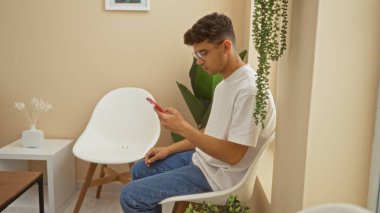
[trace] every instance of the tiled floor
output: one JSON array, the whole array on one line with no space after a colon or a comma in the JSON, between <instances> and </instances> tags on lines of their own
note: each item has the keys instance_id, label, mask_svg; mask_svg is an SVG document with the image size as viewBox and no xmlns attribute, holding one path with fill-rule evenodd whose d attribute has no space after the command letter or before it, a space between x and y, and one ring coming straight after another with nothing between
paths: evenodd
<instances>
[{"instance_id":1,"label":"tiled floor","mask_svg":"<svg viewBox=\"0 0 380 213\"><path fill-rule=\"evenodd\" d=\"M98 200L95 196L95 190L90 190L87 194L84 200L80 210L80 213L123 213L120 206L119 201L119 193L117 192L110 192L106 191L102 192L100 197ZM78 190L73 197L67 202L60 213L72 213L76 203L77 198L79 194Z\"/></svg>"},{"instance_id":2,"label":"tiled floor","mask_svg":"<svg viewBox=\"0 0 380 213\"><path fill-rule=\"evenodd\" d=\"M99 199L95 198L96 190L89 190L87 193L79 212L82 213L123 213L120 206L119 201L119 192L103 190ZM38 206L38 196L25 196L16 200L14 205L12 205L5 209L2 213L39 213ZM75 207L76 201L79 194L79 189L64 205L57 213L72 213ZM22 200L21 202L15 203L20 200ZM37 193L31 193L35 195ZM47 202L45 199L45 205Z\"/></svg>"}]
</instances>

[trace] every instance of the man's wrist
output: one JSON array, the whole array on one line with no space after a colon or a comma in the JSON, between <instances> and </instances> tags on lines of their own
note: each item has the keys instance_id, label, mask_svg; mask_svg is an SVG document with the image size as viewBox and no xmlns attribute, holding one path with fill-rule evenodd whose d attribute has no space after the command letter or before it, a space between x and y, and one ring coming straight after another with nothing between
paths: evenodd
<instances>
[{"instance_id":1,"label":"man's wrist","mask_svg":"<svg viewBox=\"0 0 380 213\"><path fill-rule=\"evenodd\" d=\"M169 156L173 154L174 154L174 150L172 146L173 145L169 146L166 147L167 151L167 155Z\"/></svg>"},{"instance_id":2,"label":"man's wrist","mask_svg":"<svg viewBox=\"0 0 380 213\"><path fill-rule=\"evenodd\" d=\"M188 137L186 137L189 131L189 126L187 122L184 122L182 125L181 132L178 133L186 138Z\"/></svg>"},{"instance_id":3,"label":"man's wrist","mask_svg":"<svg viewBox=\"0 0 380 213\"><path fill-rule=\"evenodd\" d=\"M188 123L185 124L187 125L185 125L181 134L183 136L191 141L195 136L196 138L196 136L198 132L201 133L200 131L192 126Z\"/></svg>"}]
</instances>

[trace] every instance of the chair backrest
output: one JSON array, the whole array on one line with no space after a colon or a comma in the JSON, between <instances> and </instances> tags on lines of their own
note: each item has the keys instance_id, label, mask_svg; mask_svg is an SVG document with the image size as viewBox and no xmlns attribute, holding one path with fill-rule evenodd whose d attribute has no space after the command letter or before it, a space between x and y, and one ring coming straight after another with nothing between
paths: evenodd
<instances>
[{"instance_id":1,"label":"chair backrest","mask_svg":"<svg viewBox=\"0 0 380 213\"><path fill-rule=\"evenodd\" d=\"M246 173L240 182L231 188L224 191L225 194L229 196L229 195L233 194L238 195L238 199L242 202L246 202L251 198L257 175L258 170L260 167L264 158L263 157L269 145L273 142L273 138L272 138L258 145L257 149L255 149L254 153L256 156L248 169ZM227 199L223 199L217 204L220 205L224 205Z\"/></svg>"},{"instance_id":2,"label":"chair backrest","mask_svg":"<svg viewBox=\"0 0 380 213\"><path fill-rule=\"evenodd\" d=\"M148 97L153 98L151 94L145 90L138 88L126 87L113 90L104 95L97 104L94 110L86 128L76 142L73 149L74 155L81 159L86 161L107 164L118 164L132 162L142 158L147 151L156 144L160 134L160 123L156 113L154 111L152 105L145 99Z\"/></svg>"},{"instance_id":3,"label":"chair backrest","mask_svg":"<svg viewBox=\"0 0 380 213\"><path fill-rule=\"evenodd\" d=\"M258 146L255 150L256 157L251 164L246 173L239 183L232 187L228 189L220 191L211 192L179 196L171 197L161 201L163 212L170 212L173 207L175 202L180 201L186 201L200 203L204 202L209 203L216 205L224 205L230 195L237 195L239 200L244 203L248 201L251 198L258 170L260 165L263 160L263 156L265 152L268 147L273 141L273 136L269 140L265 141L261 144L258 144Z\"/></svg>"},{"instance_id":4,"label":"chair backrest","mask_svg":"<svg viewBox=\"0 0 380 213\"><path fill-rule=\"evenodd\" d=\"M328 204L322 204L310 207L307 208L297 212L298 213L372 213L368 210L363 208L352 204L346 203L330 203Z\"/></svg>"}]
</instances>

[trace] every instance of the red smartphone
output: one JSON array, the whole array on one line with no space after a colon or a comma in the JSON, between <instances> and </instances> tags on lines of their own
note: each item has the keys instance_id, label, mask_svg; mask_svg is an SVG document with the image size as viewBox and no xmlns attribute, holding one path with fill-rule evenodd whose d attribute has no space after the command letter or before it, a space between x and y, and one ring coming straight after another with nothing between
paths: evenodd
<instances>
[{"instance_id":1,"label":"red smartphone","mask_svg":"<svg viewBox=\"0 0 380 213\"><path fill-rule=\"evenodd\" d=\"M165 113L165 110L154 101L150 98L148 97L147 96L146 100L155 106L156 109L163 113Z\"/></svg>"}]
</instances>

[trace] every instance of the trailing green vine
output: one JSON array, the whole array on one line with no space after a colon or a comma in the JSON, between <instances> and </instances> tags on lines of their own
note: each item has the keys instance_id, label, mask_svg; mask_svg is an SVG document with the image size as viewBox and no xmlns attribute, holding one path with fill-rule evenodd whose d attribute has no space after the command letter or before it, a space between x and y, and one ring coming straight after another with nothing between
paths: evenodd
<instances>
[{"instance_id":1,"label":"trailing green vine","mask_svg":"<svg viewBox=\"0 0 380 213\"><path fill-rule=\"evenodd\" d=\"M258 90L256 96L256 103L255 110L253 114L256 124L261 123L264 128L264 121L266 118L266 110L269 92L268 78L270 66L269 60L274 61L278 61L278 60L286 49L287 17L288 0L254 0L253 27L253 34L252 34L255 47L258 53L258 64L256 84Z\"/></svg>"}]
</instances>

